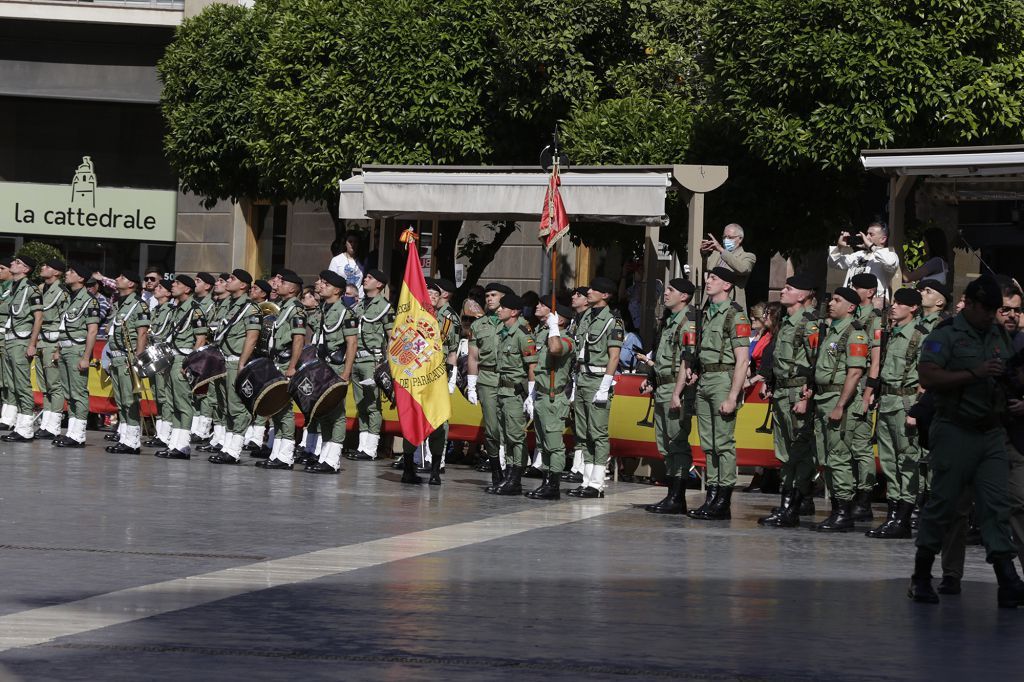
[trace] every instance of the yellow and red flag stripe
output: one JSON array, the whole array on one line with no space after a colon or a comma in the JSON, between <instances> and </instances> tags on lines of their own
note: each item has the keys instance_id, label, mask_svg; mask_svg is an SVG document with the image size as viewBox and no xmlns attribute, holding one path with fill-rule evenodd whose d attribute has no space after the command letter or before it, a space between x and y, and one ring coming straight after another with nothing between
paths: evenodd
<instances>
[{"instance_id":1,"label":"yellow and red flag stripe","mask_svg":"<svg viewBox=\"0 0 1024 682\"><path fill-rule=\"evenodd\" d=\"M429 299L415 241L416 237L411 229L401 235L409 250L393 329L388 346L388 359L394 383L396 408L403 437L415 446L421 444L427 436L449 419L451 408L447 385L448 380L439 324Z\"/></svg>"}]
</instances>

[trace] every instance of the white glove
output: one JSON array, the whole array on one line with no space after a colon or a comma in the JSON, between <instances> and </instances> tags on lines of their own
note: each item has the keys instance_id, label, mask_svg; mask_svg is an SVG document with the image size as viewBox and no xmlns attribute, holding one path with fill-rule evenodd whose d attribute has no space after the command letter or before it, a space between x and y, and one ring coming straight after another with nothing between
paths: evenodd
<instances>
[{"instance_id":1,"label":"white glove","mask_svg":"<svg viewBox=\"0 0 1024 682\"><path fill-rule=\"evenodd\" d=\"M560 332L558 324L558 315L552 312L547 316L546 321L547 326L549 331L549 336L559 336Z\"/></svg>"},{"instance_id":2,"label":"white glove","mask_svg":"<svg viewBox=\"0 0 1024 682\"><path fill-rule=\"evenodd\" d=\"M453 374L448 383L448 388L449 394L454 394L456 388L456 384L457 374L453 373Z\"/></svg>"},{"instance_id":3,"label":"white glove","mask_svg":"<svg viewBox=\"0 0 1024 682\"><path fill-rule=\"evenodd\" d=\"M535 382L532 381L528 383L528 394L524 402L524 412L531 420L534 416L535 394Z\"/></svg>"},{"instance_id":4,"label":"white glove","mask_svg":"<svg viewBox=\"0 0 1024 682\"><path fill-rule=\"evenodd\" d=\"M475 375L467 375L467 400L472 405L478 405L478 399L476 387L478 377Z\"/></svg>"},{"instance_id":5,"label":"white glove","mask_svg":"<svg viewBox=\"0 0 1024 682\"><path fill-rule=\"evenodd\" d=\"M606 403L609 401L609 392L612 385L613 385L614 376L605 374L602 378L598 391L596 392L592 402L595 404Z\"/></svg>"}]
</instances>

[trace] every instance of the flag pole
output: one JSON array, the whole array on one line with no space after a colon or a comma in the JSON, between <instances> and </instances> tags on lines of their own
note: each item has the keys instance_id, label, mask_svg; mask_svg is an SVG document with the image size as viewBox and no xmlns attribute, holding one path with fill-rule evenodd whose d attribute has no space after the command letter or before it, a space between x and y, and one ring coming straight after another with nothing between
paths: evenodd
<instances>
[{"instance_id":1,"label":"flag pole","mask_svg":"<svg viewBox=\"0 0 1024 682\"><path fill-rule=\"evenodd\" d=\"M557 303L556 298L557 276L557 252L556 248L557 241L548 245L550 253L551 263L551 293L550 308L551 312L557 316ZM550 185L553 190L556 186L556 179L558 175L559 163L559 151L556 145L553 160L552 179ZM549 205L548 209L549 223L555 217L554 200L555 191L549 191ZM555 375L555 371L553 365L549 372L549 397L554 399Z\"/></svg>"}]
</instances>

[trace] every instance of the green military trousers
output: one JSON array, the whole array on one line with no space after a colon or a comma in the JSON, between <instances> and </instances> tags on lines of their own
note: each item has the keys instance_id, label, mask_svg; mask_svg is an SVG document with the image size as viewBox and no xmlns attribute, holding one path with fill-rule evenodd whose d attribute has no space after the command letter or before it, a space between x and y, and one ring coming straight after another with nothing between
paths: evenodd
<instances>
[{"instance_id":1,"label":"green military trousers","mask_svg":"<svg viewBox=\"0 0 1024 682\"><path fill-rule=\"evenodd\" d=\"M988 563L998 559L1016 557L1016 550L1010 538L1008 482L1009 463L1005 446L1005 434L1002 427L981 431L961 426L943 417L935 417L929 435L933 447L930 453L932 472L931 495L919 518L916 546L937 554L941 551L943 539L957 516L958 504L965 488L973 483L976 515Z\"/></svg>"},{"instance_id":2,"label":"green military trousers","mask_svg":"<svg viewBox=\"0 0 1024 682\"><path fill-rule=\"evenodd\" d=\"M132 390L132 381L129 372L127 356L122 355L111 359L109 370L114 396L118 409L119 423L129 426L139 426L139 400Z\"/></svg>"},{"instance_id":3,"label":"green military trousers","mask_svg":"<svg viewBox=\"0 0 1024 682\"><path fill-rule=\"evenodd\" d=\"M158 418L173 427L172 420L173 405L169 391L170 385L170 381L169 372L173 372L173 366L166 372L157 374L150 379L150 384L156 405L156 414Z\"/></svg>"},{"instance_id":4,"label":"green military trousers","mask_svg":"<svg viewBox=\"0 0 1024 682\"><path fill-rule=\"evenodd\" d=\"M60 347L60 359L58 365L62 384L65 388L69 417L85 421L89 413L88 367L84 370L79 369L79 362L84 358L85 344Z\"/></svg>"},{"instance_id":5,"label":"green military trousers","mask_svg":"<svg viewBox=\"0 0 1024 682\"><path fill-rule=\"evenodd\" d=\"M804 415L794 414L793 408L801 399L804 386L776 390L773 402L773 438L776 458L781 462L780 476L783 490L790 491L797 491L806 496L811 495L815 466L815 443L813 418L814 408L813 401L808 401L807 409Z\"/></svg>"},{"instance_id":6,"label":"green military trousers","mask_svg":"<svg viewBox=\"0 0 1024 682\"><path fill-rule=\"evenodd\" d=\"M701 374L698 384L696 407L699 440L706 457L706 484L730 488L735 486L737 474L735 428L739 408L729 416L723 417L718 410L728 397L731 387L733 375L731 370Z\"/></svg>"},{"instance_id":7,"label":"green military trousers","mask_svg":"<svg viewBox=\"0 0 1024 682\"><path fill-rule=\"evenodd\" d=\"M542 460L546 470L560 474L564 468L565 462L565 445L564 436L570 405L568 398L563 391L556 393L554 397L548 395L538 395L535 399L533 424L537 443L541 451Z\"/></svg>"},{"instance_id":8,"label":"green military trousers","mask_svg":"<svg viewBox=\"0 0 1024 682\"><path fill-rule=\"evenodd\" d=\"M608 430L611 403L614 391L614 385L609 391L609 400L602 405L594 404L593 399L599 388L604 375L593 377L582 373L578 376L573 408L577 446L582 445L584 462L601 467L606 466L610 453Z\"/></svg>"},{"instance_id":9,"label":"green military trousers","mask_svg":"<svg viewBox=\"0 0 1024 682\"><path fill-rule=\"evenodd\" d=\"M240 395L236 391L235 386L239 371L237 360L227 360L225 364L227 373L223 383L224 387L225 409L224 408L226 432L243 435L252 422L252 415L245 406Z\"/></svg>"},{"instance_id":10,"label":"green military trousers","mask_svg":"<svg viewBox=\"0 0 1024 682\"><path fill-rule=\"evenodd\" d=\"M289 401L286 407L272 417L272 423L275 430L274 438L293 441L295 440L295 415L294 410L295 406L294 402ZM284 375L287 371L288 367L288 363L277 363L275 367Z\"/></svg>"},{"instance_id":11,"label":"green military trousers","mask_svg":"<svg viewBox=\"0 0 1024 682\"><path fill-rule=\"evenodd\" d=\"M35 360L36 381L42 396L42 410L59 414L63 412L66 395L64 385L61 379L61 371L58 362L54 362L54 353L60 348L56 342L45 341L41 338L37 344L37 352Z\"/></svg>"},{"instance_id":12,"label":"green military trousers","mask_svg":"<svg viewBox=\"0 0 1024 682\"><path fill-rule=\"evenodd\" d=\"M657 447L664 460L667 477L687 477L693 461L689 438L692 428L691 403L683 397L680 408L676 411L669 406L674 390L674 384L661 384L654 390L654 425Z\"/></svg>"},{"instance_id":13,"label":"green military trousers","mask_svg":"<svg viewBox=\"0 0 1024 682\"><path fill-rule=\"evenodd\" d=\"M840 395L835 395L830 398L816 399L815 408L815 429L818 440L822 445L821 463L824 465L826 482L830 495L842 502L852 501L856 491L856 481L854 473L854 459L850 444L847 438L847 424L849 413L844 411L844 418L838 422L831 422L829 415L838 403Z\"/></svg>"},{"instance_id":14,"label":"green military trousers","mask_svg":"<svg viewBox=\"0 0 1024 682\"><path fill-rule=\"evenodd\" d=\"M502 443L505 447L506 465L512 466L526 467L526 431L527 417L524 411L524 400L513 393L510 388L498 389L497 400L501 434L503 438Z\"/></svg>"},{"instance_id":15,"label":"green military trousers","mask_svg":"<svg viewBox=\"0 0 1024 682\"><path fill-rule=\"evenodd\" d=\"M879 414L876 429L877 435L879 460L882 471L886 478L886 496L889 501L915 503L919 490L920 475L919 464L921 454L916 427L909 427L906 423L906 410L900 409Z\"/></svg>"},{"instance_id":16,"label":"green military trousers","mask_svg":"<svg viewBox=\"0 0 1024 682\"><path fill-rule=\"evenodd\" d=\"M484 452L487 457L499 457L499 446L504 442L502 433L500 416L498 410L498 388L482 385L478 382L477 387L478 404L481 410L484 435Z\"/></svg>"},{"instance_id":17,"label":"green military trousers","mask_svg":"<svg viewBox=\"0 0 1024 682\"><path fill-rule=\"evenodd\" d=\"M170 403L169 420L173 428L190 431L195 410L193 397L190 386L184 374L183 369L186 356L175 354L172 365L168 372L166 393Z\"/></svg>"},{"instance_id":18,"label":"green military trousers","mask_svg":"<svg viewBox=\"0 0 1024 682\"><path fill-rule=\"evenodd\" d=\"M848 409L849 415L847 420L846 439L849 444L853 458L856 479L855 486L857 492L864 492L873 490L877 477L876 473L877 467L874 448L872 443L873 423L873 413L870 409L867 413L861 412L862 400L862 395L859 391Z\"/></svg>"},{"instance_id":19,"label":"green military trousers","mask_svg":"<svg viewBox=\"0 0 1024 682\"><path fill-rule=\"evenodd\" d=\"M34 415L34 401L30 376L31 359L27 358L28 339L6 340L6 357L12 402L16 405L19 414L28 415Z\"/></svg>"},{"instance_id":20,"label":"green military trousers","mask_svg":"<svg viewBox=\"0 0 1024 682\"><path fill-rule=\"evenodd\" d=\"M353 365L352 378L352 389L358 415L358 432L380 435L382 424L381 397L380 390L373 378L377 362L372 359L357 360Z\"/></svg>"}]
</instances>

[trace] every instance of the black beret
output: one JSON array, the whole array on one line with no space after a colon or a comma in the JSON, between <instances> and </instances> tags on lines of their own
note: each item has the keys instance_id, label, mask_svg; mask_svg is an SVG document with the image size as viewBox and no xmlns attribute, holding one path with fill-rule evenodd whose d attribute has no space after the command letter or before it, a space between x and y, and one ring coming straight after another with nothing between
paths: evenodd
<instances>
[{"instance_id":1,"label":"black beret","mask_svg":"<svg viewBox=\"0 0 1024 682\"><path fill-rule=\"evenodd\" d=\"M52 259L48 259L44 264L52 269L57 270L63 273L67 271L67 266L64 261L59 259L54 258Z\"/></svg>"},{"instance_id":2,"label":"black beret","mask_svg":"<svg viewBox=\"0 0 1024 682\"><path fill-rule=\"evenodd\" d=\"M511 310L521 311L523 307L524 303L521 297L513 293L509 293L504 295L499 303L499 307Z\"/></svg>"},{"instance_id":3,"label":"black beret","mask_svg":"<svg viewBox=\"0 0 1024 682\"><path fill-rule=\"evenodd\" d=\"M253 281L252 275L248 272L244 270L239 268L240 269L234 269L231 274L237 279L244 282L248 285L252 285Z\"/></svg>"},{"instance_id":4,"label":"black beret","mask_svg":"<svg viewBox=\"0 0 1024 682\"><path fill-rule=\"evenodd\" d=\"M670 279L668 285L682 293L692 295L695 291L695 286L691 281L683 277Z\"/></svg>"},{"instance_id":5,"label":"black beret","mask_svg":"<svg viewBox=\"0 0 1024 682\"><path fill-rule=\"evenodd\" d=\"M161 279L157 284L165 289L169 292L171 291L171 287L173 283L173 280L167 279Z\"/></svg>"},{"instance_id":6,"label":"black beret","mask_svg":"<svg viewBox=\"0 0 1024 682\"><path fill-rule=\"evenodd\" d=\"M196 274L196 279L201 280L210 286L215 286L216 279L211 273L205 272L200 272Z\"/></svg>"},{"instance_id":7,"label":"black beret","mask_svg":"<svg viewBox=\"0 0 1024 682\"><path fill-rule=\"evenodd\" d=\"M121 276L130 281L135 283L138 286L140 286L142 282L142 277L136 272L125 270L120 273Z\"/></svg>"},{"instance_id":8,"label":"black beret","mask_svg":"<svg viewBox=\"0 0 1024 682\"><path fill-rule=\"evenodd\" d=\"M965 297L978 303L989 309L995 309L1000 307L1003 301L1001 287L994 277L986 274L974 280L968 284L964 292Z\"/></svg>"},{"instance_id":9,"label":"black beret","mask_svg":"<svg viewBox=\"0 0 1024 682\"><path fill-rule=\"evenodd\" d=\"M297 284L300 289L305 285L303 279L294 271L290 269L285 269L280 272L281 281Z\"/></svg>"},{"instance_id":10,"label":"black beret","mask_svg":"<svg viewBox=\"0 0 1024 682\"><path fill-rule=\"evenodd\" d=\"M610 278L604 277L596 277L590 284L588 288L591 290L598 291L599 293L614 294L617 292L617 286Z\"/></svg>"},{"instance_id":11,"label":"black beret","mask_svg":"<svg viewBox=\"0 0 1024 682\"><path fill-rule=\"evenodd\" d=\"M571 291L572 295L577 295L581 296L586 297L589 289L589 287L577 287Z\"/></svg>"},{"instance_id":12,"label":"black beret","mask_svg":"<svg viewBox=\"0 0 1024 682\"><path fill-rule=\"evenodd\" d=\"M388 284L388 279L386 275L381 270L373 268L366 271L364 277L368 275L372 277L378 281L384 284Z\"/></svg>"},{"instance_id":13,"label":"black beret","mask_svg":"<svg viewBox=\"0 0 1024 682\"><path fill-rule=\"evenodd\" d=\"M191 290L194 290L195 286L195 280L191 277L184 274L180 274L175 277L175 281L180 282Z\"/></svg>"},{"instance_id":14,"label":"black beret","mask_svg":"<svg viewBox=\"0 0 1024 682\"><path fill-rule=\"evenodd\" d=\"M878 280L876 276L870 273L864 273L858 273L851 278L849 284L851 288L866 289L878 289Z\"/></svg>"},{"instance_id":15,"label":"black beret","mask_svg":"<svg viewBox=\"0 0 1024 682\"><path fill-rule=\"evenodd\" d=\"M21 261L28 267L33 270L37 267L37 262L34 258L26 254L27 255L16 255L14 258Z\"/></svg>"},{"instance_id":16,"label":"black beret","mask_svg":"<svg viewBox=\"0 0 1024 682\"><path fill-rule=\"evenodd\" d=\"M723 266L717 266L710 270L709 274L714 275L720 279L731 284L735 284L737 276L735 272Z\"/></svg>"},{"instance_id":17,"label":"black beret","mask_svg":"<svg viewBox=\"0 0 1024 682\"><path fill-rule=\"evenodd\" d=\"M434 280L434 281L441 291L451 294L455 293L457 289L455 283L450 280L443 278L438 278Z\"/></svg>"},{"instance_id":18,"label":"black beret","mask_svg":"<svg viewBox=\"0 0 1024 682\"><path fill-rule=\"evenodd\" d=\"M441 291L437 283L437 280L429 277L424 277L425 285L428 290L433 290L439 292Z\"/></svg>"},{"instance_id":19,"label":"black beret","mask_svg":"<svg viewBox=\"0 0 1024 682\"><path fill-rule=\"evenodd\" d=\"M230 277L230 273L221 272L218 276L219 279L222 279L226 281Z\"/></svg>"},{"instance_id":20,"label":"black beret","mask_svg":"<svg viewBox=\"0 0 1024 682\"><path fill-rule=\"evenodd\" d=\"M573 319L574 313L571 307L567 305L559 304L557 307L557 314L561 317L570 322Z\"/></svg>"},{"instance_id":21,"label":"black beret","mask_svg":"<svg viewBox=\"0 0 1024 682\"><path fill-rule=\"evenodd\" d=\"M336 287L344 291L347 284L347 282L343 276L333 271L326 270L320 273L320 277L328 284Z\"/></svg>"},{"instance_id":22,"label":"black beret","mask_svg":"<svg viewBox=\"0 0 1024 682\"><path fill-rule=\"evenodd\" d=\"M75 272L80 276L87 279L91 274L89 268L82 263L77 261L72 261L67 264L65 272L73 270Z\"/></svg>"},{"instance_id":23,"label":"black beret","mask_svg":"<svg viewBox=\"0 0 1024 682\"><path fill-rule=\"evenodd\" d=\"M855 306L859 306L861 302L859 294L854 290L848 287L839 287L834 291L834 295L843 298Z\"/></svg>"},{"instance_id":24,"label":"black beret","mask_svg":"<svg viewBox=\"0 0 1024 682\"><path fill-rule=\"evenodd\" d=\"M893 298L894 302L910 306L920 306L922 302L922 298L920 293L918 290L911 288L902 288L893 293Z\"/></svg>"},{"instance_id":25,"label":"black beret","mask_svg":"<svg viewBox=\"0 0 1024 682\"><path fill-rule=\"evenodd\" d=\"M948 304L952 298L952 292L945 284L934 279L925 279L918 282L917 287L918 291L929 288L941 294Z\"/></svg>"},{"instance_id":26,"label":"black beret","mask_svg":"<svg viewBox=\"0 0 1024 682\"><path fill-rule=\"evenodd\" d=\"M5 258L0 258L0 266L7 267L9 268L13 260L11 257L3 257Z\"/></svg>"},{"instance_id":27,"label":"black beret","mask_svg":"<svg viewBox=\"0 0 1024 682\"><path fill-rule=\"evenodd\" d=\"M272 290L272 288L268 282L262 279L258 279L254 281L254 285L262 290L269 296Z\"/></svg>"},{"instance_id":28,"label":"black beret","mask_svg":"<svg viewBox=\"0 0 1024 682\"><path fill-rule=\"evenodd\" d=\"M514 294L511 288L503 284L499 283L489 283L485 288L485 293L490 292L496 292L500 293L504 295L509 295Z\"/></svg>"},{"instance_id":29,"label":"black beret","mask_svg":"<svg viewBox=\"0 0 1024 682\"><path fill-rule=\"evenodd\" d=\"M795 289L806 291L815 291L817 288L817 283L812 275L806 272L799 272L790 277L786 280L786 284Z\"/></svg>"}]
</instances>

